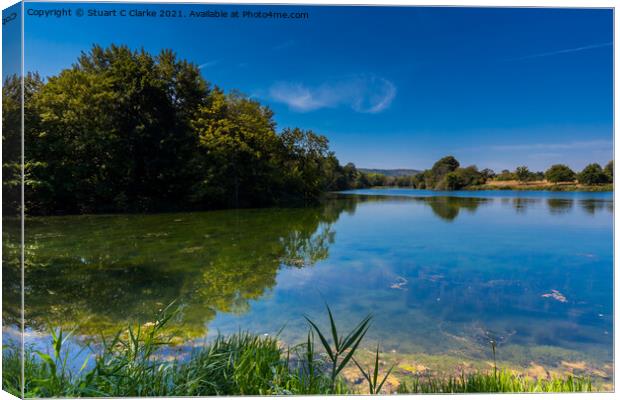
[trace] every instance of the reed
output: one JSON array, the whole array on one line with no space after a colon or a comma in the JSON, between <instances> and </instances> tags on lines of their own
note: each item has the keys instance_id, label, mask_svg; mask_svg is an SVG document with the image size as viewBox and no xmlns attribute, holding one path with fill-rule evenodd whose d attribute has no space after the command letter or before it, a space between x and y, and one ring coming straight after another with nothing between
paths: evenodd
<instances>
[{"instance_id":1,"label":"reed","mask_svg":"<svg viewBox=\"0 0 620 400\"><path fill-rule=\"evenodd\" d=\"M218 337L209 344L195 350L183 362L167 360L160 355L171 345L163 329L176 312L169 306L161 312L150 326L130 326L110 338L103 337L95 344L82 348L91 354L77 370L70 368L71 362L67 342L72 335L59 329L50 330L52 353L48 354L26 348L24 363L26 381L23 389L25 397L104 397L246 395L344 394L355 394L356 390L339 375L351 360L359 368L368 384L368 392L374 394L384 392L384 383L392 372L393 366L379 380L379 346L375 352L374 369L365 369L353 358L370 326L371 316L364 318L346 335L341 334L329 307L327 307L330 334L326 335L313 320L306 317L309 329L306 342L287 348L274 337L241 332L231 335ZM532 392L592 391L590 379L574 377L533 380L495 367L493 373L480 372L457 377L416 379L397 388L397 393ZM3 350L3 389L20 397L22 387L20 349L16 346L5 346ZM316 351L315 334L324 352Z\"/></svg>"},{"instance_id":2,"label":"reed","mask_svg":"<svg viewBox=\"0 0 620 400\"><path fill-rule=\"evenodd\" d=\"M402 394L421 393L490 393L507 392L514 393L537 392L588 392L592 391L591 379L569 376L565 378L536 379L530 378L504 370L498 370L491 373L485 372L476 372L455 377L436 378L438 377L416 378L412 382L399 384L397 392Z\"/></svg>"}]
</instances>

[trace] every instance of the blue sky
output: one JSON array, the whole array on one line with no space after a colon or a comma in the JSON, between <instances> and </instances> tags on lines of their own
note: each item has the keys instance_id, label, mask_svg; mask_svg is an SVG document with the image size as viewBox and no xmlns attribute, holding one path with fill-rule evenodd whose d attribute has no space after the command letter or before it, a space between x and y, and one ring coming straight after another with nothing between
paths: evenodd
<instances>
[{"instance_id":1,"label":"blue sky","mask_svg":"<svg viewBox=\"0 0 620 400\"><path fill-rule=\"evenodd\" d=\"M19 75L21 70L21 8L20 4L15 4L2 11L3 21L6 17L6 23L3 27L2 60L3 77L7 77L13 75Z\"/></svg>"},{"instance_id":2,"label":"blue sky","mask_svg":"<svg viewBox=\"0 0 620 400\"><path fill-rule=\"evenodd\" d=\"M465 165L474 164L499 170L524 165L540 171L555 163L566 163L577 170L591 162L606 163L613 155L613 19L612 10L529 9L334 7L174 5L169 9L196 10L238 10L307 11L310 18L302 20L255 19L86 17L47 18L25 16L26 70L36 70L48 77L73 63L82 50L88 50L92 44L122 44L155 52L167 47L200 66L205 79L227 90L236 89L269 105L275 111L278 127L299 126L326 135L342 164L350 161L361 167L384 168L429 168L436 159L451 153ZM66 4L67 9L161 9L162 5ZM25 10L59 8L58 4L27 3Z\"/></svg>"}]
</instances>

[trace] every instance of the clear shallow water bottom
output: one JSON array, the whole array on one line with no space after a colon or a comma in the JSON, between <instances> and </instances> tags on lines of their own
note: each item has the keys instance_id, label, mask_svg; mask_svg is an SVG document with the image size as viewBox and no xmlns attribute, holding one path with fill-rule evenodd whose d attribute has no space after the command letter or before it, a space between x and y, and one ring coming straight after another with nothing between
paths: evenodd
<instances>
[{"instance_id":1,"label":"clear shallow water bottom","mask_svg":"<svg viewBox=\"0 0 620 400\"><path fill-rule=\"evenodd\" d=\"M448 196L427 191L403 190L369 190L340 194L315 208L239 210L176 214L29 218L26 225L26 297L27 345L44 346L46 323L73 329L85 336L114 331L135 320L150 321L157 310L174 300L183 308L175 322L177 344L197 343L216 334L242 330L273 335L283 329L279 336L288 343L302 342L308 329L304 314L322 323L326 321L324 304L329 303L343 331L371 312L375 317L365 343L371 348L378 340L385 351L490 359L489 339L498 341L501 360L526 366L532 362L548 365L563 359L584 360L601 365L613 363L613 245L612 241L613 195L608 193L493 192L450 192ZM5 255L12 253L10 229L5 235ZM5 263L5 282L19 271ZM5 325L18 320L5 306ZM5 300L16 289L5 283Z\"/></svg>"}]
</instances>

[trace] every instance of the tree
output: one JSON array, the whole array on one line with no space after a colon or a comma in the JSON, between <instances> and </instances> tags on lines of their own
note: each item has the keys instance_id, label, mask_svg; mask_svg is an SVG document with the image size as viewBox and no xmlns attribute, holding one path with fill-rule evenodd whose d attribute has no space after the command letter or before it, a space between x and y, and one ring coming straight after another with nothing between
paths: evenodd
<instances>
[{"instance_id":1,"label":"tree","mask_svg":"<svg viewBox=\"0 0 620 400\"><path fill-rule=\"evenodd\" d=\"M32 214L170 210L273 205L285 199L315 201L324 191L363 187L384 181L382 177L368 178L352 166L341 167L325 136L298 128L286 129L278 136L272 111L266 106L235 91L225 92L204 80L197 66L179 58L169 49L155 55L121 46L94 47L81 55L75 64L44 82L33 75L25 79L26 157L27 209ZM21 81L16 78L4 85L3 108L3 141L6 150L20 145ZM19 207L20 162L5 157L3 189L7 197L6 207Z\"/></svg>"},{"instance_id":2,"label":"tree","mask_svg":"<svg viewBox=\"0 0 620 400\"><path fill-rule=\"evenodd\" d=\"M501 171L501 173L496 176L495 177L496 180L501 181L509 181L517 179L516 175L508 170L506 169L505 169Z\"/></svg>"},{"instance_id":3,"label":"tree","mask_svg":"<svg viewBox=\"0 0 620 400\"><path fill-rule=\"evenodd\" d=\"M272 111L267 107L236 92L227 95L217 88L213 90L210 104L200 108L197 116L192 125L196 131L204 159L205 178L197 189L197 193L202 202L209 202L218 206L231 206L235 207L268 204L273 198L278 185L272 185L278 169L278 153L281 142L276 134ZM290 154L294 158L298 154Z\"/></svg>"},{"instance_id":4,"label":"tree","mask_svg":"<svg viewBox=\"0 0 620 400\"><path fill-rule=\"evenodd\" d=\"M447 156L442 158L435 163L432 168L432 172L438 175L444 175L457 169L460 165L458 161L452 156Z\"/></svg>"},{"instance_id":5,"label":"tree","mask_svg":"<svg viewBox=\"0 0 620 400\"><path fill-rule=\"evenodd\" d=\"M424 182L423 186L428 189L434 189L438 187L444 178L447 174L456 170L460 165L458 161L452 156L446 156L435 162L432 168L423 172L423 178Z\"/></svg>"},{"instance_id":6,"label":"tree","mask_svg":"<svg viewBox=\"0 0 620 400\"><path fill-rule=\"evenodd\" d=\"M46 166L33 171L33 179L43 183L30 196L41 204L30 203L31 211L37 213L64 212L68 213L121 210L147 210L186 204L192 183L200 172L193 163L197 154L197 139L190 126L190 120L198 107L207 103L209 96L208 84L201 78L198 67L176 58L172 51L162 51L157 57L143 51L133 51L126 47L113 45L107 48L94 46L89 53L83 53L74 66L49 79L32 99L41 120L32 136L26 157L29 161L42 163Z\"/></svg>"},{"instance_id":7,"label":"tree","mask_svg":"<svg viewBox=\"0 0 620 400\"><path fill-rule=\"evenodd\" d=\"M599 164L595 163L586 166L578 176L579 183L586 185L592 185L608 183L609 179Z\"/></svg>"},{"instance_id":8,"label":"tree","mask_svg":"<svg viewBox=\"0 0 620 400\"><path fill-rule=\"evenodd\" d=\"M444 190L457 190L462 188L465 184L464 180L462 179L461 175L456 172L449 172L444 178L440 184L440 188Z\"/></svg>"},{"instance_id":9,"label":"tree","mask_svg":"<svg viewBox=\"0 0 620 400\"><path fill-rule=\"evenodd\" d=\"M495 172L492 169L486 168L481 171L480 172L484 178L486 180L491 179L496 177L496 176Z\"/></svg>"},{"instance_id":10,"label":"tree","mask_svg":"<svg viewBox=\"0 0 620 400\"><path fill-rule=\"evenodd\" d=\"M464 168L459 168L456 172L461 176L465 186L472 186L481 185L486 183L487 178L485 174L479 171L475 165Z\"/></svg>"},{"instance_id":11,"label":"tree","mask_svg":"<svg viewBox=\"0 0 620 400\"><path fill-rule=\"evenodd\" d=\"M520 182L525 182L529 180L530 178L530 174L531 174L528 168L529 167L523 166L518 166L515 171L515 175Z\"/></svg>"},{"instance_id":12,"label":"tree","mask_svg":"<svg viewBox=\"0 0 620 400\"><path fill-rule=\"evenodd\" d=\"M612 160L608 162L604 169L604 173L607 175L608 179L609 182L613 182L614 168L614 161Z\"/></svg>"},{"instance_id":13,"label":"tree","mask_svg":"<svg viewBox=\"0 0 620 400\"><path fill-rule=\"evenodd\" d=\"M359 173L354 163L347 163L342 169L341 173L342 175L341 183L337 187L337 189L342 190L354 188L355 182Z\"/></svg>"},{"instance_id":14,"label":"tree","mask_svg":"<svg viewBox=\"0 0 620 400\"><path fill-rule=\"evenodd\" d=\"M554 183L563 182L570 182L574 181L576 176L574 172L567 166L563 164L555 164L550 167L545 173L545 179L549 181Z\"/></svg>"},{"instance_id":15,"label":"tree","mask_svg":"<svg viewBox=\"0 0 620 400\"><path fill-rule=\"evenodd\" d=\"M280 140L283 147L284 164L283 168L285 179L289 179L287 183L303 193L304 197L310 199L315 199L334 186L337 179L337 170L338 162L333 153L329 151L328 140L325 136L319 135L310 130L306 131L298 128L286 128L280 135Z\"/></svg>"},{"instance_id":16,"label":"tree","mask_svg":"<svg viewBox=\"0 0 620 400\"><path fill-rule=\"evenodd\" d=\"M464 188L464 187L480 185L485 183L486 179L482 173L478 171L477 166L469 166L465 168L458 168L454 171L447 174L437 186L438 189L445 190L458 190Z\"/></svg>"}]
</instances>

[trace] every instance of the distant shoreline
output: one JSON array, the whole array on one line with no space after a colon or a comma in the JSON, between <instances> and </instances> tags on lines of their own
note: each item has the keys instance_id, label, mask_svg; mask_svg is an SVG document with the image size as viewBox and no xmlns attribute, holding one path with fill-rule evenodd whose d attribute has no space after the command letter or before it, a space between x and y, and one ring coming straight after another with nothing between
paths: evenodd
<instances>
[{"instance_id":1,"label":"distant shoreline","mask_svg":"<svg viewBox=\"0 0 620 400\"><path fill-rule=\"evenodd\" d=\"M516 181L489 181L485 184L462 188L465 190L503 190L530 191L534 190L543 191L559 191L582 192L613 192L613 183L596 185L585 185L574 182L569 182L551 183L545 180L541 181L522 182Z\"/></svg>"},{"instance_id":2,"label":"distant shoreline","mask_svg":"<svg viewBox=\"0 0 620 400\"><path fill-rule=\"evenodd\" d=\"M459 191L485 191L489 190L498 191L538 191L561 192L614 192L613 184L589 185L584 185L577 183L572 183L568 182L555 184L544 181L518 182L517 181L489 181L485 184L462 187ZM407 187L379 186L374 186L373 189L415 189L417 188ZM446 190L427 189L416 189L418 190L423 190L441 192L446 192Z\"/></svg>"}]
</instances>

